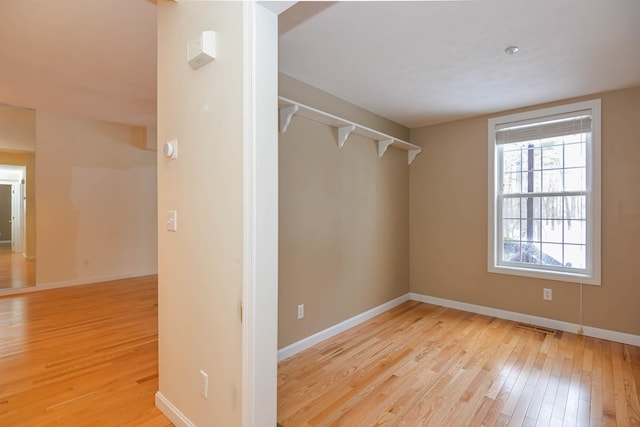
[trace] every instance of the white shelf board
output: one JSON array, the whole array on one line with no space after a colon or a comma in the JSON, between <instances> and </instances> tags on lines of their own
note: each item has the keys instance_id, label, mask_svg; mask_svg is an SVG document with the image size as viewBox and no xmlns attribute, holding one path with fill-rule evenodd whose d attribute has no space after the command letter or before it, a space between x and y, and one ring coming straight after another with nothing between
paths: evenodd
<instances>
[{"instance_id":1,"label":"white shelf board","mask_svg":"<svg viewBox=\"0 0 640 427\"><path fill-rule=\"evenodd\" d=\"M383 156L389 146L401 149L408 152L408 164L410 165L418 154L422 151L422 148L416 145L364 126L300 103L283 97L279 97L280 125L280 132L285 133L294 115L298 115L302 117L334 127L338 129L338 146L342 147L351 133L359 135L377 142L379 157Z\"/></svg>"}]
</instances>

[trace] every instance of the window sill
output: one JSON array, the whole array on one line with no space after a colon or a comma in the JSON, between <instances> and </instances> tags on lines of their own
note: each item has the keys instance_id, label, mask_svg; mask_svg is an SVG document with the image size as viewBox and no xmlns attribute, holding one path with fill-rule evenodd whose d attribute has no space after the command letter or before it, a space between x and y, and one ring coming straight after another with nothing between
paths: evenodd
<instances>
[{"instance_id":1,"label":"window sill","mask_svg":"<svg viewBox=\"0 0 640 427\"><path fill-rule=\"evenodd\" d=\"M586 284L600 286L601 278L594 275L572 273L549 271L544 271L519 267L489 265L488 272L491 273L503 274L535 278L547 280Z\"/></svg>"}]
</instances>

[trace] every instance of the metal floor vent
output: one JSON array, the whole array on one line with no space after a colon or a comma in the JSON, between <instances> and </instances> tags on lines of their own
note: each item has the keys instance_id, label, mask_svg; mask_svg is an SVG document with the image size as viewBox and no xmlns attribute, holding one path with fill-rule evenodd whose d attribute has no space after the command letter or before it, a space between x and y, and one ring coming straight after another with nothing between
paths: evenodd
<instances>
[{"instance_id":1,"label":"metal floor vent","mask_svg":"<svg viewBox=\"0 0 640 427\"><path fill-rule=\"evenodd\" d=\"M522 323L518 323L517 322L516 327L542 333L551 335L555 335L558 331L554 329L547 328L539 326Z\"/></svg>"}]
</instances>

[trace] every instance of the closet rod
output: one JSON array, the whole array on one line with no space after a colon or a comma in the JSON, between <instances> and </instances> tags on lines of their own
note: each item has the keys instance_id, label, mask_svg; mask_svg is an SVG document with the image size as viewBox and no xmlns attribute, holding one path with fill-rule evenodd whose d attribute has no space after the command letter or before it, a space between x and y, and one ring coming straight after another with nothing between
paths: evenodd
<instances>
[{"instance_id":1,"label":"closet rod","mask_svg":"<svg viewBox=\"0 0 640 427\"><path fill-rule=\"evenodd\" d=\"M289 126L294 115L298 115L305 118L331 126L338 129L338 146L342 148L351 134L359 135L377 142L378 146L378 156L381 158L385 153L388 147L391 146L404 150L408 152L408 164L411 165L416 156L422 151L422 148L416 145L334 115L281 96L279 97L280 129L280 133L285 133Z\"/></svg>"}]
</instances>

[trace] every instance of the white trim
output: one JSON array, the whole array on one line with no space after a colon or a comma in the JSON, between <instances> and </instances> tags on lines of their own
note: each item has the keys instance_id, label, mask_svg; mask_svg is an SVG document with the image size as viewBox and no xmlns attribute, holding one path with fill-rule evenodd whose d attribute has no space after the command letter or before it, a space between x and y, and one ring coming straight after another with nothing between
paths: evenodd
<instances>
[{"instance_id":1,"label":"white trim","mask_svg":"<svg viewBox=\"0 0 640 427\"><path fill-rule=\"evenodd\" d=\"M37 258L34 256L27 256L24 252L23 255L24 256L26 260L34 260Z\"/></svg>"},{"instance_id":2,"label":"white trim","mask_svg":"<svg viewBox=\"0 0 640 427\"><path fill-rule=\"evenodd\" d=\"M1 239L0 244L9 244L13 241L9 240L2 240Z\"/></svg>"},{"instance_id":3,"label":"white trim","mask_svg":"<svg viewBox=\"0 0 640 427\"><path fill-rule=\"evenodd\" d=\"M409 294L411 300L447 307L469 312L481 314L513 321L526 323L573 333L577 333L581 328L585 335L598 338L638 346L640 346L640 336L626 333L602 329L588 326L525 314L456 301L414 293Z\"/></svg>"},{"instance_id":4,"label":"white trim","mask_svg":"<svg viewBox=\"0 0 640 427\"><path fill-rule=\"evenodd\" d=\"M602 162L601 147L602 141L601 128L602 124L601 99L591 101L592 116L598 118L592 121L591 142L591 149L588 155L588 165L591 169L591 174L588 174L588 185L591 191L591 215L593 219L590 224L591 244L591 273L595 284L601 285L601 212L601 168Z\"/></svg>"},{"instance_id":5,"label":"white trim","mask_svg":"<svg viewBox=\"0 0 640 427\"><path fill-rule=\"evenodd\" d=\"M155 395L155 404L158 409L177 427L196 427L196 425L192 422L183 414L165 397L164 397L160 391L157 391Z\"/></svg>"},{"instance_id":6,"label":"white trim","mask_svg":"<svg viewBox=\"0 0 640 427\"><path fill-rule=\"evenodd\" d=\"M0 297L19 294L42 291L67 287L87 285L117 280L129 279L150 276L156 276L158 272L149 272L151 273L131 274L106 276L72 280L66 281L54 282L19 288L0 289Z\"/></svg>"},{"instance_id":7,"label":"white trim","mask_svg":"<svg viewBox=\"0 0 640 427\"><path fill-rule=\"evenodd\" d=\"M251 345L252 359L252 390L245 390L252 393L251 419L243 421L244 427L275 426L277 419L277 378L278 302L278 118L273 109L278 101L278 17L269 10L259 4L255 8L253 83L254 120L253 139L253 160L254 164L253 177L254 192L251 209L254 221L253 240L254 269L253 302L253 309L245 311L252 316L249 326L253 328Z\"/></svg>"},{"instance_id":8,"label":"white trim","mask_svg":"<svg viewBox=\"0 0 640 427\"><path fill-rule=\"evenodd\" d=\"M397 306L398 305L410 300L410 294L405 294L379 306L373 308L319 332L278 350L278 362L279 362L336 335L362 323Z\"/></svg>"},{"instance_id":9,"label":"white trim","mask_svg":"<svg viewBox=\"0 0 640 427\"><path fill-rule=\"evenodd\" d=\"M255 333L256 253L256 162L256 79L255 73L256 59L256 1L245 1L243 5L243 30L244 34L243 61L243 193L243 283L241 319L242 327L242 427L252 427L254 423L255 401L254 397L255 383Z\"/></svg>"}]
</instances>

